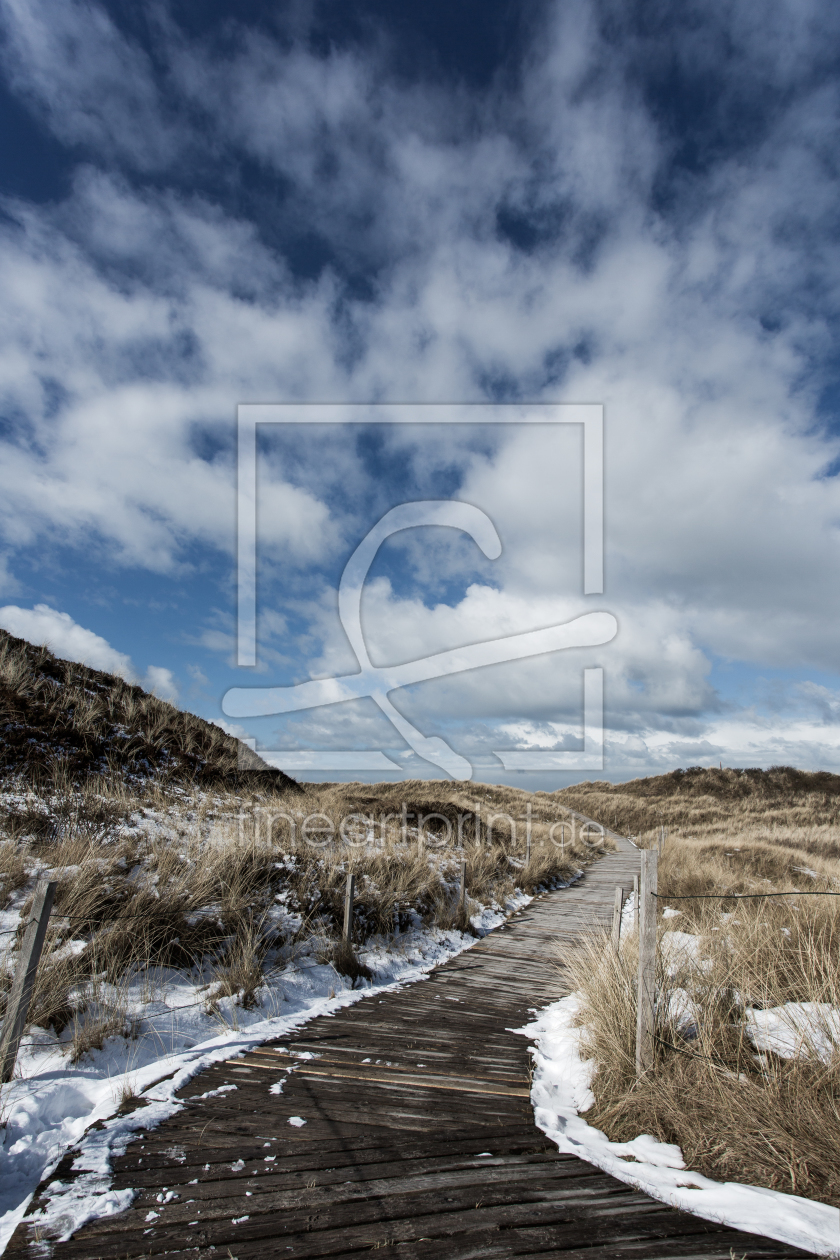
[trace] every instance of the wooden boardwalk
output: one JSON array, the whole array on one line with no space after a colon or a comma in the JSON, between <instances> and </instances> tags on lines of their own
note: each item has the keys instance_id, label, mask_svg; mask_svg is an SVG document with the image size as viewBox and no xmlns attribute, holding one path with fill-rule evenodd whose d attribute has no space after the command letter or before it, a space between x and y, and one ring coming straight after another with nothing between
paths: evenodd
<instances>
[{"instance_id":1,"label":"wooden boardwalk","mask_svg":"<svg viewBox=\"0 0 840 1260\"><path fill-rule=\"evenodd\" d=\"M184 1091L187 1107L159 1128L140 1135L115 1165L114 1187L140 1190L131 1209L91 1225L51 1251L58 1260L99 1260L157 1255L243 1260L253 1257L349 1257L372 1251L418 1260L540 1256L582 1260L794 1257L809 1254L668 1208L574 1157L560 1154L535 1126L530 1102L528 1042L512 1030L529 1021L530 1011L563 995L563 976L552 963L556 940L571 942L595 920L609 919L615 884L631 887L639 853L624 841L619 852L594 864L578 885L541 897L470 950L437 969L424 981L311 1021L299 1033L200 1074ZM6 1251L12 1257L48 1254L23 1223ZM71 1178L72 1154L55 1176ZM237 1087L211 1097L206 1095L224 1085Z\"/></svg>"}]
</instances>

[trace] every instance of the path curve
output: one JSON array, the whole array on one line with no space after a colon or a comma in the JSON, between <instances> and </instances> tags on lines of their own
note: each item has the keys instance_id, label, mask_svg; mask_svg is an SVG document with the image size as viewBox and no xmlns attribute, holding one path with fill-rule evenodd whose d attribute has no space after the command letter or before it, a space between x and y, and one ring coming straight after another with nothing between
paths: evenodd
<instances>
[{"instance_id":1,"label":"path curve","mask_svg":"<svg viewBox=\"0 0 840 1260\"><path fill-rule=\"evenodd\" d=\"M112 1260L153 1255L243 1260L257 1257L348 1257L375 1250L410 1260L476 1260L480 1257L555 1256L571 1260L666 1260L795 1257L809 1253L707 1222L663 1205L573 1156L561 1155L535 1126L530 1099L528 1041L511 1031L529 1021L531 1011L563 996L565 989L552 952L557 941L570 943L593 922L610 920L615 885L631 888L639 851L620 837L618 851L598 860L573 887L541 896L469 950L436 969L424 980L310 1021L298 1033L199 1074L182 1093L195 1101L158 1128L140 1136L115 1163L113 1187L140 1189L130 1210L89 1225L50 1252L59 1260ZM48 1254L23 1222L8 1245L9 1258ZM54 1176L72 1178L72 1151ZM207 1098L207 1092L235 1083L236 1089ZM173 1190L179 1197L163 1205L157 1200ZM285 1077L282 1093L270 1093L270 1086Z\"/></svg>"}]
</instances>

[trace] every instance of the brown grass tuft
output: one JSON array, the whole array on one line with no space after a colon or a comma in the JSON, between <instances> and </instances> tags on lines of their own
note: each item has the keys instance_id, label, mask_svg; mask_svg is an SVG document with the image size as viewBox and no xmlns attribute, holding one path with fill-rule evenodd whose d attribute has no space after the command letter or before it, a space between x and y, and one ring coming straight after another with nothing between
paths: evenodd
<instances>
[{"instance_id":1,"label":"brown grass tuft","mask_svg":"<svg viewBox=\"0 0 840 1260\"><path fill-rule=\"evenodd\" d=\"M352 987L355 988L359 980L364 979L371 980L374 974L371 969L361 962L352 946L351 942L342 937L335 944L332 948L329 958L336 971L352 980Z\"/></svg>"}]
</instances>

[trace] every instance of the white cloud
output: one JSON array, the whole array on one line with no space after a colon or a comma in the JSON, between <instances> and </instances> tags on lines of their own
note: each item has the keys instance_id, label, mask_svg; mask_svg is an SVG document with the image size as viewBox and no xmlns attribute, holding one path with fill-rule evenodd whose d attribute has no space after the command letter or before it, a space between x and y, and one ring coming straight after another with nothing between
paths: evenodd
<instances>
[{"instance_id":1,"label":"white cloud","mask_svg":"<svg viewBox=\"0 0 840 1260\"><path fill-rule=\"evenodd\" d=\"M150 61L140 48L119 34L102 7L71 0L60 4L23 0L3 0L3 15L7 42L5 65L13 83L44 112L51 129L65 141L95 145L101 150L118 153L142 168L153 168L180 156L179 133L161 109Z\"/></svg>"},{"instance_id":2,"label":"white cloud","mask_svg":"<svg viewBox=\"0 0 840 1260\"><path fill-rule=\"evenodd\" d=\"M227 722L225 719L216 719L214 725L218 726L228 734L238 739L244 740L250 738L250 733L243 727L239 724Z\"/></svg>"},{"instance_id":3,"label":"white cloud","mask_svg":"<svg viewBox=\"0 0 840 1260\"><path fill-rule=\"evenodd\" d=\"M12 555L0 553L0 594L7 596L17 594L21 588L21 584L11 572L9 566L12 559Z\"/></svg>"},{"instance_id":4,"label":"white cloud","mask_svg":"<svg viewBox=\"0 0 840 1260\"><path fill-rule=\"evenodd\" d=\"M28 416L24 432L2 443L0 519L7 539L18 545L52 533L81 544L91 533L101 538L117 561L163 572L177 567L185 548L197 542L228 553L233 551L236 507L232 434L236 403L265 388L271 395L280 387L274 356L304 366L322 337L320 294L284 313L241 302L230 294L199 285L182 301L141 287L129 293L108 283L89 259L29 215L27 234L7 232L0 244L0 275L9 297L0 324L7 352L0 370L0 391L11 411ZM314 558L329 537L327 510L314 497L274 476L261 485L262 524L267 544L303 559ZM218 455L204 459L193 449L194 426L208 423L226 439ZM193 380L177 349L180 338L195 339L197 358L207 364ZM41 355L50 357L50 376L45 379ZM55 415L55 392L62 401Z\"/></svg>"},{"instance_id":5,"label":"white cloud","mask_svg":"<svg viewBox=\"0 0 840 1260\"><path fill-rule=\"evenodd\" d=\"M11 605L0 608L0 626L13 635L37 645L45 644L53 653L61 658L85 664L93 668L118 675L129 681L134 681L134 670L129 656L116 650L102 637L76 623L70 616L44 604L37 604L31 610Z\"/></svg>"},{"instance_id":6,"label":"white cloud","mask_svg":"<svg viewBox=\"0 0 840 1260\"><path fill-rule=\"evenodd\" d=\"M101 636L75 622L69 615L44 604L37 604L31 609L10 605L0 608L0 626L14 636L36 645L45 644L57 657L84 664L92 668L117 675L132 683L140 681L129 656L115 649ZM173 673L167 668L150 665L141 684L162 698L172 700L177 699L178 689Z\"/></svg>"},{"instance_id":7,"label":"white cloud","mask_svg":"<svg viewBox=\"0 0 840 1260\"><path fill-rule=\"evenodd\" d=\"M161 698L174 702L177 698L179 689L173 674L169 669L153 665L148 667L143 682L144 688Z\"/></svg>"}]
</instances>

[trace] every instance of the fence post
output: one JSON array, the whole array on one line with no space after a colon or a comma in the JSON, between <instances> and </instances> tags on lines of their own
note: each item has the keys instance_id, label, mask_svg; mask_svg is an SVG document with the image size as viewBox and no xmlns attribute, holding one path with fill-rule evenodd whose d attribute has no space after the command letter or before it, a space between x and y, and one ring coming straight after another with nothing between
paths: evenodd
<instances>
[{"instance_id":1,"label":"fence post","mask_svg":"<svg viewBox=\"0 0 840 1260\"><path fill-rule=\"evenodd\" d=\"M654 1044L656 933L657 925L656 902L658 867L658 853L655 848L641 851L641 881L637 999L636 1058L636 1072L638 1077L652 1068L654 1060Z\"/></svg>"},{"instance_id":2,"label":"fence post","mask_svg":"<svg viewBox=\"0 0 840 1260\"><path fill-rule=\"evenodd\" d=\"M353 873L348 873L346 887L344 913L343 938L348 944L351 942L353 921L354 885L355 881Z\"/></svg>"},{"instance_id":3,"label":"fence post","mask_svg":"<svg viewBox=\"0 0 840 1260\"><path fill-rule=\"evenodd\" d=\"M460 863L460 876L459 899L458 903L460 911L464 909L466 902L466 874L467 862L463 858Z\"/></svg>"},{"instance_id":4,"label":"fence post","mask_svg":"<svg viewBox=\"0 0 840 1260\"><path fill-rule=\"evenodd\" d=\"M620 941L620 933L623 898L623 888L617 885L615 889L612 924L611 941L613 948L618 952Z\"/></svg>"},{"instance_id":5,"label":"fence post","mask_svg":"<svg viewBox=\"0 0 840 1260\"><path fill-rule=\"evenodd\" d=\"M634 934L638 935L639 925L639 876L637 873L633 878L634 907L633 916L633 926Z\"/></svg>"},{"instance_id":6,"label":"fence post","mask_svg":"<svg viewBox=\"0 0 840 1260\"><path fill-rule=\"evenodd\" d=\"M22 942L14 980L8 1000L0 1048L0 1082L5 1083L11 1080L28 1013L55 893L57 881L42 881L37 885L29 918Z\"/></svg>"}]
</instances>

